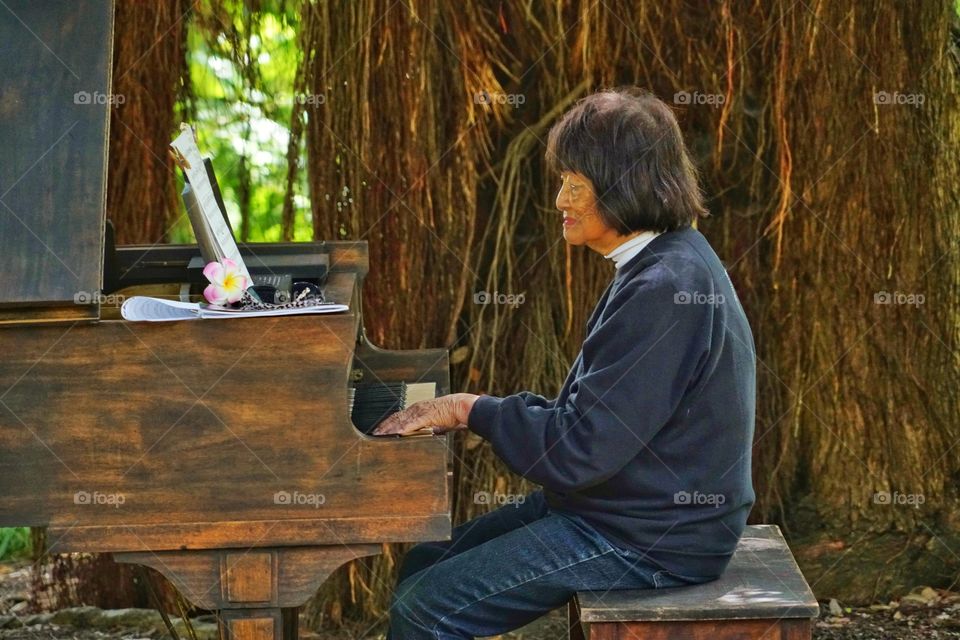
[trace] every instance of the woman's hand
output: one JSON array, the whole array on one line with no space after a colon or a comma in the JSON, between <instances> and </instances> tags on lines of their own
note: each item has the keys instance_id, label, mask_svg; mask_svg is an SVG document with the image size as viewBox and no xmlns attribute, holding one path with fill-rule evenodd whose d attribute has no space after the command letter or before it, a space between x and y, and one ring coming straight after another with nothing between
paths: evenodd
<instances>
[{"instance_id":1,"label":"woman's hand","mask_svg":"<svg viewBox=\"0 0 960 640\"><path fill-rule=\"evenodd\" d=\"M385 420L373 431L371 435L399 435L403 436L419 433L429 433L440 434L452 431L467 429L467 419L475 401L479 396L463 393L457 393L418 402L403 410L392 415Z\"/></svg>"}]
</instances>

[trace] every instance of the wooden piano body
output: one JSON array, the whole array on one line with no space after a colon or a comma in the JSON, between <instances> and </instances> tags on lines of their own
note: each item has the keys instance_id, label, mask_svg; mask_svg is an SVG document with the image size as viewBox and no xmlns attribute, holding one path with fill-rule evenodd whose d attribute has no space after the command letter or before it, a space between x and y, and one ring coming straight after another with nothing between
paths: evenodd
<instances>
[{"instance_id":1,"label":"wooden piano body","mask_svg":"<svg viewBox=\"0 0 960 640\"><path fill-rule=\"evenodd\" d=\"M145 323L112 319L102 300L104 264L119 266L123 286L136 286L144 265L159 265L173 280L185 278L187 261L199 252L196 246L110 247L105 241L105 190L109 103L75 98L79 93L109 96L113 3L94 0L59 0L41 3L17 0L0 19L0 55L5 61L0 98L0 136L5 148L0 165L0 526L48 526L49 551L112 552L117 560L150 566L167 576L193 604L219 612L227 638L278 638L295 634L295 613L334 569L354 558L379 553L384 542L448 539L450 534L449 449L446 436L374 439L354 428L348 410L348 386L353 382L432 381L440 394L450 393L446 350L386 351L369 344L362 329L361 287L368 265L364 241L242 245L247 256L328 254L327 298L350 304L350 312L335 315Z\"/></svg>"}]
</instances>

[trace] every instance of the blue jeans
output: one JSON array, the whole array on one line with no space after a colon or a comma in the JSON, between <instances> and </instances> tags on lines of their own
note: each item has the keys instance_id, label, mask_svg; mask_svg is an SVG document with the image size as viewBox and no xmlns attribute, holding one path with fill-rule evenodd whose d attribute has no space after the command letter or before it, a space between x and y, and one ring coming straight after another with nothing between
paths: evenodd
<instances>
[{"instance_id":1,"label":"blue jeans","mask_svg":"<svg viewBox=\"0 0 960 640\"><path fill-rule=\"evenodd\" d=\"M567 603L577 590L604 591L619 589L644 589L679 586L704 581L675 575L659 567L640 553L615 547L578 516L551 512L541 490L524 497L523 503L506 505L454 528L451 541L422 543L412 548L404 558L391 605L388 640L470 638L495 635L514 630Z\"/></svg>"}]
</instances>

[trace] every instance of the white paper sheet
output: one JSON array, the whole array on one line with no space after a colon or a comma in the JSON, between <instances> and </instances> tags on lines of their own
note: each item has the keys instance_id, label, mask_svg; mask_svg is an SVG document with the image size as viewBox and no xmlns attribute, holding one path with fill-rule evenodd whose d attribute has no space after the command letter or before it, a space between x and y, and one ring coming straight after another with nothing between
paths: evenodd
<instances>
[{"instance_id":1,"label":"white paper sheet","mask_svg":"<svg viewBox=\"0 0 960 640\"><path fill-rule=\"evenodd\" d=\"M249 318L310 314L323 314L343 312L350 308L345 304L325 303L316 306L256 311L243 311L214 307L200 303L191 303L144 296L136 296L126 299L121 307L121 316L128 321L150 321L154 322L204 319Z\"/></svg>"},{"instance_id":2,"label":"white paper sheet","mask_svg":"<svg viewBox=\"0 0 960 640\"><path fill-rule=\"evenodd\" d=\"M211 231L219 253L232 260L238 265L240 272L250 278L249 272L241 256L235 241L219 207L197 143L194 131L189 125L181 124L182 132L170 145L185 159L189 166L185 171L202 213Z\"/></svg>"}]
</instances>

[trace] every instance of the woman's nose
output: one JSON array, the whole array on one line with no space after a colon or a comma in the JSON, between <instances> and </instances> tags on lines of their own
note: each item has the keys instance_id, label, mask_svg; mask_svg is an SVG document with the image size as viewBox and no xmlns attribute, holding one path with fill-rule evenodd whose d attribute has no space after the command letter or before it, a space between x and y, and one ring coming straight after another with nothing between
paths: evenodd
<instances>
[{"instance_id":1,"label":"woman's nose","mask_svg":"<svg viewBox=\"0 0 960 640\"><path fill-rule=\"evenodd\" d=\"M556 205L557 209L562 210L566 209L569 205L569 198L566 190L562 186L557 194L556 201Z\"/></svg>"}]
</instances>

